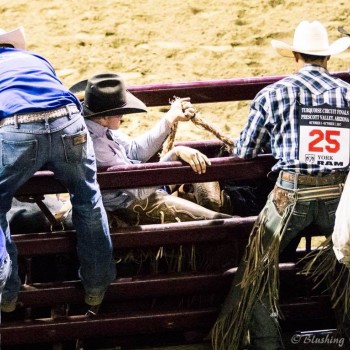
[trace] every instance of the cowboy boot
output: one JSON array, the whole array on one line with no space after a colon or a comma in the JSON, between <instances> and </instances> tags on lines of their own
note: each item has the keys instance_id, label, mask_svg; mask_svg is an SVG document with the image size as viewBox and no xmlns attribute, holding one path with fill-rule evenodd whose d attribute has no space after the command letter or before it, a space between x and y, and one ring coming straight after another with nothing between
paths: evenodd
<instances>
[{"instance_id":1,"label":"cowboy boot","mask_svg":"<svg viewBox=\"0 0 350 350\"><path fill-rule=\"evenodd\" d=\"M208 209L219 212L228 214L232 214L231 202L230 197L222 190L221 190L219 182L215 181L216 182L196 183L192 184L194 196L198 204Z\"/></svg>"},{"instance_id":2,"label":"cowboy boot","mask_svg":"<svg viewBox=\"0 0 350 350\"><path fill-rule=\"evenodd\" d=\"M131 224L136 225L166 223L201 220L218 219L229 218L232 216L210 210L190 201L174 196L173 196L161 191L157 191L145 199L134 201L128 208L118 211L119 215L123 212L124 215L121 219Z\"/></svg>"}]
</instances>

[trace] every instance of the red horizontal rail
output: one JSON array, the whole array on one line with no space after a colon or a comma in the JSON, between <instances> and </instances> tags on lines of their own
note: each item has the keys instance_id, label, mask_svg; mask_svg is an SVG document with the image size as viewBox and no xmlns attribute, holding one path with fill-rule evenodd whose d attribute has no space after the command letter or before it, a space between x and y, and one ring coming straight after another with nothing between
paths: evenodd
<instances>
[{"instance_id":1,"label":"red horizontal rail","mask_svg":"<svg viewBox=\"0 0 350 350\"><path fill-rule=\"evenodd\" d=\"M148 298L167 297L204 294L219 293L224 296L228 291L237 268L233 268L224 272L189 272L146 275L124 278L118 278L109 286L104 299L106 303L111 302L131 300L138 300ZM26 307L49 306L63 303L80 304L84 294L82 286L79 281L71 281L68 282L35 283L20 291L19 296L19 301ZM279 268L282 275L281 278L290 278L290 273L294 273L298 270L295 263L280 263Z\"/></svg>"},{"instance_id":2,"label":"red horizontal rail","mask_svg":"<svg viewBox=\"0 0 350 350\"><path fill-rule=\"evenodd\" d=\"M219 310L216 308L207 308L172 310L169 311L163 310L140 311L127 313L123 312L97 315L96 317L87 319L85 316L76 316L64 317L54 320L48 318L14 323L5 324L1 325L2 345L18 344L49 343L73 339L83 339L96 338L104 336L128 336L144 334L152 334L181 331L181 332L192 331L198 332L210 330L217 316ZM298 320L312 319L311 315L318 319L322 317L326 319L332 316L331 314L328 296L321 296L297 301L283 303L281 307L283 314L298 315Z\"/></svg>"},{"instance_id":3,"label":"red horizontal rail","mask_svg":"<svg viewBox=\"0 0 350 350\"><path fill-rule=\"evenodd\" d=\"M98 171L98 179L101 189L134 188L145 186L154 186L168 184L176 184L196 182L218 181L227 179L242 180L247 180L264 178L270 170L275 161L270 155L262 155L253 160L243 160L236 157L211 158L211 163L205 174L198 174L194 172L189 165L185 165L179 161L160 163L148 163L113 167L106 171ZM59 193L63 193L67 191L63 185L57 180L52 172L48 171L39 171L26 183L17 191L17 195L30 195Z\"/></svg>"},{"instance_id":4,"label":"red horizontal rail","mask_svg":"<svg viewBox=\"0 0 350 350\"><path fill-rule=\"evenodd\" d=\"M193 103L209 103L248 100L252 99L262 88L279 80L286 76L268 76L264 77L238 78L206 81L202 81L171 83L141 85L132 85L127 88L149 106L162 106L169 105L169 99L174 95L181 97L190 96ZM350 83L350 76L349 71L344 71L340 72L333 72L332 74Z\"/></svg>"},{"instance_id":5,"label":"red horizontal rail","mask_svg":"<svg viewBox=\"0 0 350 350\"><path fill-rule=\"evenodd\" d=\"M218 292L223 293L228 290L235 270L233 269L225 273L189 273L158 275L138 276L130 278L119 278L110 285L106 293L104 300L106 303L115 301L136 300L148 298L180 296ZM69 282L35 283L26 289L19 292L19 300L23 305L23 307L36 306L49 306L63 303L80 304L83 298L84 293L80 282L76 281Z\"/></svg>"},{"instance_id":6,"label":"red horizontal rail","mask_svg":"<svg viewBox=\"0 0 350 350\"><path fill-rule=\"evenodd\" d=\"M17 344L49 343L73 339L83 339L94 338L104 336L146 334L170 331L172 332L190 330L197 331L203 329L209 329L215 320L217 313L217 308L204 308L206 309L191 310L181 309L183 310L160 311L153 310L146 312L141 311L125 313L126 312L119 312L115 314L105 314L92 318L87 318L84 316L72 316L54 320L47 318L1 325L1 335L2 345Z\"/></svg>"},{"instance_id":7,"label":"red horizontal rail","mask_svg":"<svg viewBox=\"0 0 350 350\"><path fill-rule=\"evenodd\" d=\"M142 225L134 227L119 229L118 232L112 232L111 236L114 247L119 250L126 249L167 246L175 246L189 244L198 244L210 242L222 242L247 238L256 217L248 217L242 218L238 217L236 218L194 221L164 224ZM24 256L32 256L73 252L75 251L75 231L64 231L60 232L29 234L23 234L13 235L13 238L16 243L19 255Z\"/></svg>"}]
</instances>

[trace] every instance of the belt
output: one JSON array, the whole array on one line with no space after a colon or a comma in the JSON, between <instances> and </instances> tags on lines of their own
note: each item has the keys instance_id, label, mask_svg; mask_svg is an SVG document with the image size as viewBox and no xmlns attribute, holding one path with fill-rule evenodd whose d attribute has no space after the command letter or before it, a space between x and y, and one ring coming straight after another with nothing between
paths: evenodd
<instances>
[{"instance_id":1,"label":"belt","mask_svg":"<svg viewBox=\"0 0 350 350\"><path fill-rule=\"evenodd\" d=\"M337 184L345 182L348 172L340 171L322 176L303 175L301 174L293 173L282 171L281 174L281 180L301 185L310 186L324 186Z\"/></svg>"},{"instance_id":2,"label":"belt","mask_svg":"<svg viewBox=\"0 0 350 350\"><path fill-rule=\"evenodd\" d=\"M71 114L80 113L78 107L74 104L70 104L63 107L60 107L55 109L36 112L19 114L15 114L9 117L4 118L0 120L0 127L8 125L15 125L23 123L27 123L45 121L62 117Z\"/></svg>"}]
</instances>

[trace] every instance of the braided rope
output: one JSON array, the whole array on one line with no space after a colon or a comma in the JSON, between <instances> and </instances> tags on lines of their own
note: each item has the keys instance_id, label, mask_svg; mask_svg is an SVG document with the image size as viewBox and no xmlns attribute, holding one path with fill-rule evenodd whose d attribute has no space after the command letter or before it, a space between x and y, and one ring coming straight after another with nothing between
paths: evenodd
<instances>
[{"instance_id":1,"label":"braided rope","mask_svg":"<svg viewBox=\"0 0 350 350\"><path fill-rule=\"evenodd\" d=\"M204 120L199 115L198 117L199 112L196 112L195 116L190 120L194 123L194 124L202 127L206 130L210 132L226 145L225 146L226 150L230 153L232 153L234 145L234 144L233 140L226 136L222 134L220 130L215 127L211 124Z\"/></svg>"},{"instance_id":2,"label":"braided rope","mask_svg":"<svg viewBox=\"0 0 350 350\"><path fill-rule=\"evenodd\" d=\"M160 157L164 156L167 153L173 148L177 130L178 128L178 122L175 122L173 126L171 131L164 144L161 152Z\"/></svg>"},{"instance_id":3,"label":"braided rope","mask_svg":"<svg viewBox=\"0 0 350 350\"><path fill-rule=\"evenodd\" d=\"M224 143L226 151L230 154L232 153L234 145L234 141L228 137L222 134L222 132L214 126L203 119L200 115L199 111L196 111L194 116L190 119L194 124L201 127L210 132L221 141ZM173 148L175 140L178 127L178 122L175 122L170 133L163 146L160 156L161 157L163 156ZM173 100L169 100L171 105L178 97L174 96Z\"/></svg>"}]
</instances>

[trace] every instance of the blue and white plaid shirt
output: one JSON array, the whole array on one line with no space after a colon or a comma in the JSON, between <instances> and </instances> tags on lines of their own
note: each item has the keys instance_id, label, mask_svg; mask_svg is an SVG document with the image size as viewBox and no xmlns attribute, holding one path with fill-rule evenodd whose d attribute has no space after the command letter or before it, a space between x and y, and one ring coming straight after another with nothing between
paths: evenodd
<instances>
[{"instance_id":1,"label":"blue and white plaid shirt","mask_svg":"<svg viewBox=\"0 0 350 350\"><path fill-rule=\"evenodd\" d=\"M251 103L248 121L236 143L236 153L240 158L249 159L256 157L264 147L267 147L278 161L273 167L273 171L281 170L311 175L324 174L331 172L330 168L321 165L309 164L299 161L299 140L298 133L299 125L297 108L298 104L310 106L319 106L325 104L340 108L349 108L350 96L350 85L342 80L330 75L326 69L315 65L306 65L296 73L262 89Z\"/></svg>"}]
</instances>

